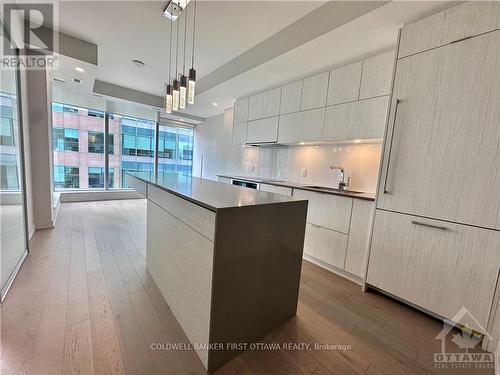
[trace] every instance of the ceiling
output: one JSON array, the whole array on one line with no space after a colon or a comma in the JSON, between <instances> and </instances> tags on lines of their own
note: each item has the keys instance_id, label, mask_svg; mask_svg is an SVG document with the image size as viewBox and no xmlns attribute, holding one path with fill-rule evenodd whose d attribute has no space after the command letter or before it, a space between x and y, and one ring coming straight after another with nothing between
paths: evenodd
<instances>
[{"instance_id":1,"label":"ceiling","mask_svg":"<svg viewBox=\"0 0 500 375\"><path fill-rule=\"evenodd\" d=\"M195 60L198 80L205 90L197 96L195 105L186 110L188 114L204 117L215 115L232 106L235 98L276 85L336 65L389 48L395 45L398 25L450 5L446 2L401 1L373 6L374 2L337 2L344 5L332 19L332 24L329 30L317 36L303 27L315 27L315 17L320 18L325 2L313 1L208 1L198 0L196 29ZM60 1L58 30L66 34L96 44L98 48L98 66L90 78L160 97L168 74L170 23L162 14L167 1ZM179 22L180 32L178 68L182 68L184 17ZM192 29L188 27L187 60L186 65L190 66ZM73 65L63 66L65 78L71 80ZM188 25L192 25L193 0L187 8ZM135 59L143 61L146 65L140 69L131 62ZM280 51L283 41L292 42L288 50ZM344 19L350 22L335 24L334 18ZM300 40L301 34L310 35L311 40ZM309 20L309 26L301 20Z\"/></svg>"}]
</instances>

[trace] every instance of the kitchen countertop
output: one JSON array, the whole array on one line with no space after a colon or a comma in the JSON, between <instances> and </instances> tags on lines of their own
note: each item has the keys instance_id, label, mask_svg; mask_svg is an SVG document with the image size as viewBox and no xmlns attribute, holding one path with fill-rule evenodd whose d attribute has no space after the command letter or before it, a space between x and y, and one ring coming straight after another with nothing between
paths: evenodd
<instances>
[{"instance_id":1,"label":"kitchen countertop","mask_svg":"<svg viewBox=\"0 0 500 375\"><path fill-rule=\"evenodd\" d=\"M263 183L271 185L286 187L296 189L304 190L335 195L347 197L367 200L374 201L375 197L374 193L356 192L356 193L348 191L336 190L332 190L326 187L323 189L309 186L314 184L306 185L287 181L275 180L252 176L242 176L226 174L218 174L219 177L223 177L227 178L243 180L252 182Z\"/></svg>"},{"instance_id":2,"label":"kitchen countertop","mask_svg":"<svg viewBox=\"0 0 500 375\"><path fill-rule=\"evenodd\" d=\"M127 174L151 185L190 201L196 204L215 212L219 209L234 207L262 205L267 204L280 203L299 200L299 199L279 194L244 188L215 181L174 173L163 173L159 174L157 179L151 177L149 172L128 172Z\"/></svg>"}]
</instances>

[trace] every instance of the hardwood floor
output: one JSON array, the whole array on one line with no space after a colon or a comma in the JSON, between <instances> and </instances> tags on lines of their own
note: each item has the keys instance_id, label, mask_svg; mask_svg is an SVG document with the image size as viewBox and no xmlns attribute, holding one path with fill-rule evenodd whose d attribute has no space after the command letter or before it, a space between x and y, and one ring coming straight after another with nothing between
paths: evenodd
<instances>
[{"instance_id":1,"label":"hardwood floor","mask_svg":"<svg viewBox=\"0 0 500 375\"><path fill-rule=\"evenodd\" d=\"M205 371L193 350L153 350L152 344L189 343L146 269L144 251L146 213L144 200L117 201L62 204L56 229L36 232L31 243L31 251L1 309L1 374L201 374ZM441 349L441 342L435 339L443 324L375 292L362 293L359 286L314 265L304 260L297 316L264 338L263 343L298 343L311 345L311 350L248 350L216 372L220 374L493 374L493 369L435 369L432 356ZM312 347L314 343L350 346L344 350Z\"/></svg>"}]
</instances>

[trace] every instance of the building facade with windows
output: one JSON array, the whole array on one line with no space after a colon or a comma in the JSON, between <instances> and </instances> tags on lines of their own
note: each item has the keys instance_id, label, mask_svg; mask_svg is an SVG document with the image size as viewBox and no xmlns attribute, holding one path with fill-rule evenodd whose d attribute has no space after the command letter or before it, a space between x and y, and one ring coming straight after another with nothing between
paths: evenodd
<instances>
[{"instance_id":1,"label":"building facade with windows","mask_svg":"<svg viewBox=\"0 0 500 375\"><path fill-rule=\"evenodd\" d=\"M54 185L56 189L96 189L105 187L105 112L53 102ZM126 171L138 171L154 173L156 122L117 114L109 114L108 153L109 157L108 188L125 188L124 176ZM159 125L158 164L158 172L174 172L190 174L192 170L193 130L164 125Z\"/></svg>"}]
</instances>

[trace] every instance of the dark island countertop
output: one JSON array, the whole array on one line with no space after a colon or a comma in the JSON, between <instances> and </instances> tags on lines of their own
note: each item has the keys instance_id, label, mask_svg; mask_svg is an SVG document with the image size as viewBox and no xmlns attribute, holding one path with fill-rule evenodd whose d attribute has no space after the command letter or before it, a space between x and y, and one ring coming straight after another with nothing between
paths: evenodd
<instances>
[{"instance_id":1,"label":"dark island countertop","mask_svg":"<svg viewBox=\"0 0 500 375\"><path fill-rule=\"evenodd\" d=\"M375 200L375 195L372 193L360 192L344 191L336 189L332 189L327 187L310 187L314 184L307 185L299 183L292 182L281 180L276 180L253 176L243 176L227 174L218 174L219 177L241 180L252 182L262 183L271 185L278 186L286 187L294 189L306 190L316 192L341 196L366 200L373 201Z\"/></svg>"},{"instance_id":2,"label":"dark island countertop","mask_svg":"<svg viewBox=\"0 0 500 375\"><path fill-rule=\"evenodd\" d=\"M233 207L250 206L279 203L301 200L299 199L279 194L244 188L215 181L174 173L160 173L157 178L153 176L148 172L127 172L128 175L168 192L185 199L214 212L220 209Z\"/></svg>"}]
</instances>

